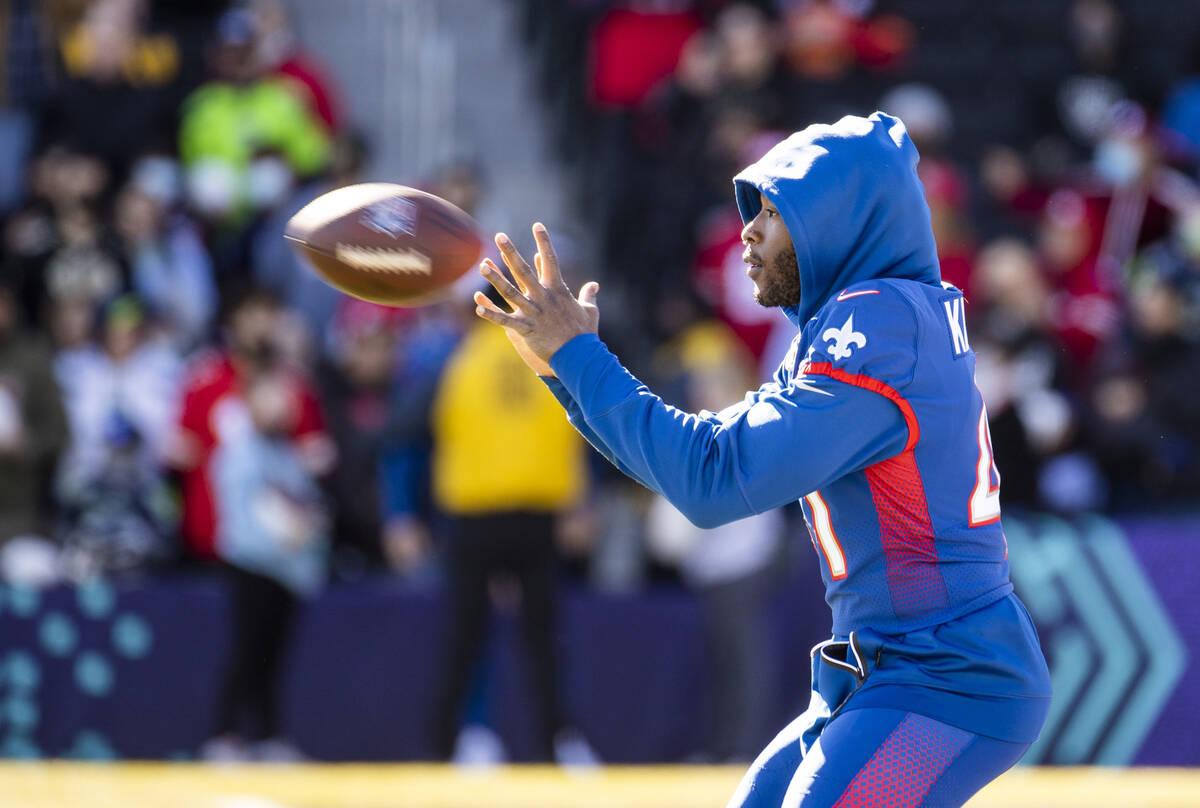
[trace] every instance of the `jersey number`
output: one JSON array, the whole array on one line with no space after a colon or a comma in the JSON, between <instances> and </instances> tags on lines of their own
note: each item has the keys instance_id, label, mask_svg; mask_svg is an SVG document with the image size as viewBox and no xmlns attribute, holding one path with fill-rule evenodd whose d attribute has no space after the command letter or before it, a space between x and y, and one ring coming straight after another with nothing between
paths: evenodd
<instances>
[{"instance_id":1,"label":"jersey number","mask_svg":"<svg viewBox=\"0 0 1200 808\"><path fill-rule=\"evenodd\" d=\"M819 492L812 492L804 497L812 512L812 524L820 545L821 550L827 561L833 581L839 580L846 577L847 571L845 557L832 525L829 509Z\"/></svg>"},{"instance_id":2,"label":"jersey number","mask_svg":"<svg viewBox=\"0 0 1200 808\"><path fill-rule=\"evenodd\" d=\"M970 527L977 527L997 521L1000 517L999 486L999 473L995 467L986 410L983 405L979 419L977 433L979 453L976 465L975 484L970 497L968 511ZM804 497L812 512L812 525L822 552L826 559L833 580L845 579L847 572L845 556L833 527L828 506L819 492L812 492ZM998 482L992 486L993 475Z\"/></svg>"},{"instance_id":3,"label":"jersey number","mask_svg":"<svg viewBox=\"0 0 1200 808\"><path fill-rule=\"evenodd\" d=\"M985 404L981 409L977 430L977 439L979 452L976 464L975 483L969 502L969 527L976 527L992 523L1000 519L999 482L999 473L995 466ZM992 486L993 475L998 483Z\"/></svg>"}]
</instances>

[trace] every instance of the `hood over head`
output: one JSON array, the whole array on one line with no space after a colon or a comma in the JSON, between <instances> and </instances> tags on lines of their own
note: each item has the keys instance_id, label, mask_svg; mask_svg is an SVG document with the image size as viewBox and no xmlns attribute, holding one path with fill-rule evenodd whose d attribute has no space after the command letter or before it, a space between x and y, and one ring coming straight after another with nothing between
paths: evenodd
<instances>
[{"instance_id":1,"label":"hood over head","mask_svg":"<svg viewBox=\"0 0 1200 808\"><path fill-rule=\"evenodd\" d=\"M800 327L831 297L852 284L876 278L899 278L934 284L940 283L940 270L923 187L915 172L919 156L901 120L877 111L867 118L847 115L833 125L815 124L786 138L734 178L737 203L743 222L750 222L762 208L759 192L771 200L782 216L794 245L801 284L801 301L798 307L784 307L785 314Z\"/></svg>"}]
</instances>

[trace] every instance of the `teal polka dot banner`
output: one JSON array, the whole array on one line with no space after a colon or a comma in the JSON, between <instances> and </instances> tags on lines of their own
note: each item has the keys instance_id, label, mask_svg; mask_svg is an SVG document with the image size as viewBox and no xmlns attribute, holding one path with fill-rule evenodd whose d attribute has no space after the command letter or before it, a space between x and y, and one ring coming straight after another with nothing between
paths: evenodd
<instances>
[{"instance_id":1,"label":"teal polka dot banner","mask_svg":"<svg viewBox=\"0 0 1200 808\"><path fill-rule=\"evenodd\" d=\"M59 612L51 612L42 617L40 623L39 637L42 648L51 656L62 657L71 654L76 648L78 641L78 633L72 621L65 615Z\"/></svg>"},{"instance_id":2,"label":"teal polka dot banner","mask_svg":"<svg viewBox=\"0 0 1200 808\"><path fill-rule=\"evenodd\" d=\"M114 622L111 635L113 648L120 654L131 659L138 659L146 656L151 649L153 637L151 629L147 621L135 614L126 613L118 616Z\"/></svg>"},{"instance_id":3,"label":"teal polka dot banner","mask_svg":"<svg viewBox=\"0 0 1200 808\"><path fill-rule=\"evenodd\" d=\"M85 760L109 760L120 756L109 737L98 728L83 726L73 730L61 740L44 749L38 738L64 736L46 712L67 701L72 690L82 700L70 717L109 716L108 709L101 709L118 689L122 671L148 658L156 641L150 620L135 610L120 607L120 594L111 582L97 579L72 587L61 587L45 591L23 586L0 586L0 757L22 759L54 756Z\"/></svg>"}]
</instances>

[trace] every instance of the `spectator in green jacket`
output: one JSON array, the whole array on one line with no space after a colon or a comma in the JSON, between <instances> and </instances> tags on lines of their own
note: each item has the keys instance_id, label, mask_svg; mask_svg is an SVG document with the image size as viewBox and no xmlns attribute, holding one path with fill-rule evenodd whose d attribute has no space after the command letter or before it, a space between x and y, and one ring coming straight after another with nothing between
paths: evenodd
<instances>
[{"instance_id":1,"label":"spectator in green jacket","mask_svg":"<svg viewBox=\"0 0 1200 808\"><path fill-rule=\"evenodd\" d=\"M255 54L257 32L252 14L241 8L226 13L218 22L214 66L216 77L193 92L184 103L179 139L180 155L187 170L189 191L193 206L212 221L231 225L246 221L253 212L272 208L286 196L296 178L306 179L325 169L332 147L324 124L280 79L265 75Z\"/></svg>"}]
</instances>

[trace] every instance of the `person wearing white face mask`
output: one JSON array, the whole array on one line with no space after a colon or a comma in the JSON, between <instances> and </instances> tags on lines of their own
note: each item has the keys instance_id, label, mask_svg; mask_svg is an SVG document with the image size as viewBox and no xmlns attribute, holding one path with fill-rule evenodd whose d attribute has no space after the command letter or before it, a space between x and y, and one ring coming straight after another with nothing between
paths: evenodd
<instances>
[{"instance_id":1,"label":"person wearing white face mask","mask_svg":"<svg viewBox=\"0 0 1200 808\"><path fill-rule=\"evenodd\" d=\"M1105 218L1100 254L1107 271L1112 272L1127 264L1140 244L1159 227L1165 215L1178 214L1200 203L1200 188L1193 179L1168 165L1164 159L1164 144L1141 106L1131 101L1120 101L1107 112L1108 121L1104 135L1097 143L1092 160L1093 173L1111 195Z\"/></svg>"},{"instance_id":2,"label":"person wearing white face mask","mask_svg":"<svg viewBox=\"0 0 1200 808\"><path fill-rule=\"evenodd\" d=\"M1093 168L1100 177L1115 186L1126 186L1138 180L1144 172L1149 162L1144 146L1136 139L1126 136L1116 135L1105 138L1098 143L1093 158Z\"/></svg>"}]
</instances>

